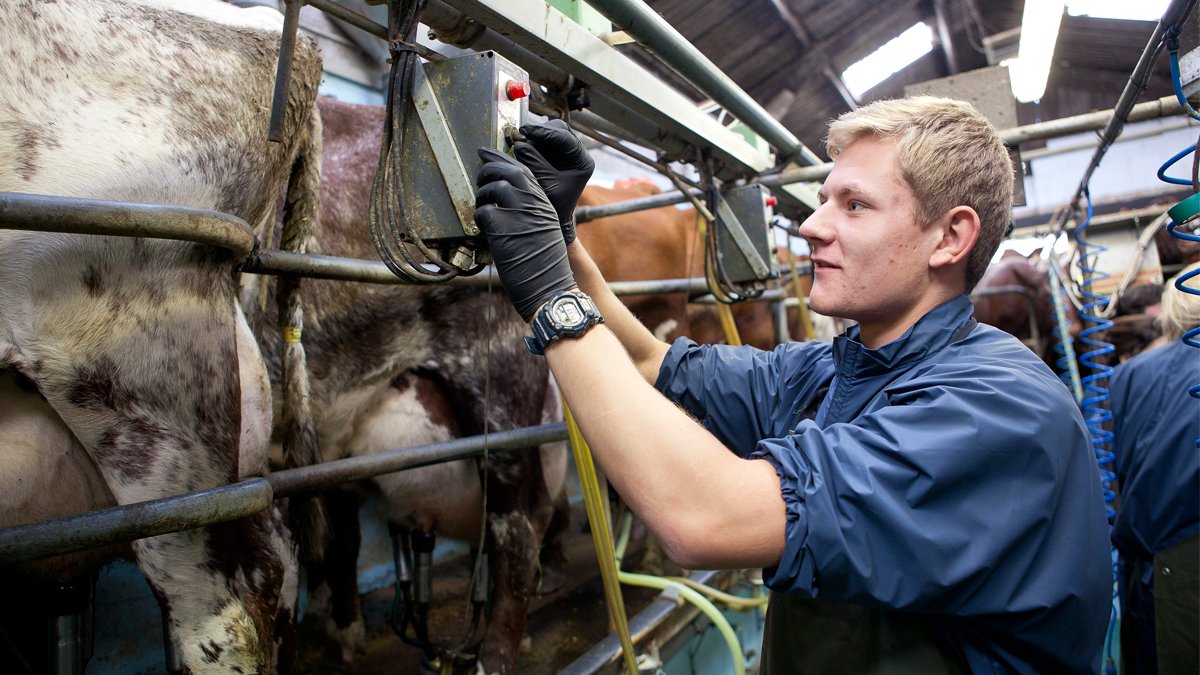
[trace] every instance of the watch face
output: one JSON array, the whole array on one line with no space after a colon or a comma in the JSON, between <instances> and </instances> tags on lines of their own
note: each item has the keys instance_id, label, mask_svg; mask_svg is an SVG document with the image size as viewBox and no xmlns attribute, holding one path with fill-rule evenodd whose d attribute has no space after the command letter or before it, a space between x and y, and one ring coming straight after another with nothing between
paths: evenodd
<instances>
[{"instance_id":1,"label":"watch face","mask_svg":"<svg viewBox=\"0 0 1200 675\"><path fill-rule=\"evenodd\" d=\"M586 318L581 308L576 300L572 298L565 298L553 306L551 313L553 321L560 326L564 328L574 327L582 324Z\"/></svg>"}]
</instances>

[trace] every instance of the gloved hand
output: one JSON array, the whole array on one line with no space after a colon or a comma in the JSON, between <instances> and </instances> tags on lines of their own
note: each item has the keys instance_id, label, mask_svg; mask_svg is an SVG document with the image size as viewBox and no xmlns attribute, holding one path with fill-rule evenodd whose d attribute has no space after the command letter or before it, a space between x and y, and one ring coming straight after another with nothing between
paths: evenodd
<instances>
[{"instance_id":1,"label":"gloved hand","mask_svg":"<svg viewBox=\"0 0 1200 675\"><path fill-rule=\"evenodd\" d=\"M475 222L487 236L493 260L503 285L512 303L523 319L528 322L539 307L558 291L568 290L576 286L567 257L566 247L557 214L546 195L529 169L508 156L490 149L479 149L479 156L485 162L477 177Z\"/></svg>"},{"instance_id":2,"label":"gloved hand","mask_svg":"<svg viewBox=\"0 0 1200 675\"><path fill-rule=\"evenodd\" d=\"M581 194L593 172L595 165L593 160L566 123L556 118L543 123L519 127L526 140L515 143L515 156L530 169L556 211L565 243L570 244L575 238L575 224L574 212Z\"/></svg>"}]
</instances>

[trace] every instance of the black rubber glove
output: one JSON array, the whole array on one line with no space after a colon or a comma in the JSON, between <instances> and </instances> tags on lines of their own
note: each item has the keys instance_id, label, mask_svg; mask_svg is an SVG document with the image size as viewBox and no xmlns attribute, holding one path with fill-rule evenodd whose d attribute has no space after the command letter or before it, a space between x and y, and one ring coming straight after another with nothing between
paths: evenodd
<instances>
[{"instance_id":1,"label":"black rubber glove","mask_svg":"<svg viewBox=\"0 0 1200 675\"><path fill-rule=\"evenodd\" d=\"M574 212L581 195L594 170L595 163L566 123L557 118L540 124L520 126L520 132L527 140L515 142L515 156L531 170L557 212L565 243L570 244L575 238L575 224Z\"/></svg>"},{"instance_id":2,"label":"black rubber glove","mask_svg":"<svg viewBox=\"0 0 1200 675\"><path fill-rule=\"evenodd\" d=\"M576 286L567 257L566 245L555 210L530 170L507 155L488 149L479 149L479 156L484 161L477 178L475 222L487 236L493 260L503 285L513 305L527 323L539 307L558 291L568 290Z\"/></svg>"}]
</instances>

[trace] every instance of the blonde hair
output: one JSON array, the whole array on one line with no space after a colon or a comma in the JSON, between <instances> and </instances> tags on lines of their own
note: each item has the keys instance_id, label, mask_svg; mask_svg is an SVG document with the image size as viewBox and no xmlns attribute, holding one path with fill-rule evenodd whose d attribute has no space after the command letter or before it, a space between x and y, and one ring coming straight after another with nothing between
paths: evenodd
<instances>
[{"instance_id":1,"label":"blonde hair","mask_svg":"<svg viewBox=\"0 0 1200 675\"><path fill-rule=\"evenodd\" d=\"M1161 304L1161 312L1156 320L1164 336L1171 340L1179 340L1184 333L1200 324L1200 296L1195 295L1178 290L1173 284L1180 276L1200 268L1200 262L1191 264L1170 280L1162 293Z\"/></svg>"},{"instance_id":2,"label":"blonde hair","mask_svg":"<svg viewBox=\"0 0 1200 675\"><path fill-rule=\"evenodd\" d=\"M929 96L920 96L904 99L882 100L844 114L831 123L826 141L829 156L835 160L841 151L867 134L893 142L897 152L899 172L918 199L917 221L923 226L928 226L955 206L969 206L978 213L981 223L979 238L968 258L966 288L968 292L976 285L1008 230L1012 219L1013 165L995 128L971 105L963 101Z\"/></svg>"}]
</instances>

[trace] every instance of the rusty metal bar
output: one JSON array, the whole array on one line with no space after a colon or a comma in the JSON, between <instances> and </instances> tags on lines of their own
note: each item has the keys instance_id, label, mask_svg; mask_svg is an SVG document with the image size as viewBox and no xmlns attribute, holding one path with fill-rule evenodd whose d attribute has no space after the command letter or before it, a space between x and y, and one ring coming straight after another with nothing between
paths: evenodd
<instances>
[{"instance_id":1,"label":"rusty metal bar","mask_svg":"<svg viewBox=\"0 0 1200 675\"><path fill-rule=\"evenodd\" d=\"M486 448L490 451L505 451L567 439L565 421L492 433L486 436L472 436L443 442L387 451L333 461L311 466L274 472L265 477L271 483L277 498L324 490L342 483L359 480L383 474L477 456Z\"/></svg>"},{"instance_id":2,"label":"rusty metal bar","mask_svg":"<svg viewBox=\"0 0 1200 675\"><path fill-rule=\"evenodd\" d=\"M55 555L59 555L126 541L191 529L213 523L233 520L259 512L268 507L273 498L271 485L264 478L253 478L233 484L161 499L120 506L68 517L0 529L0 565L16 563Z\"/></svg>"},{"instance_id":3,"label":"rusty metal bar","mask_svg":"<svg viewBox=\"0 0 1200 675\"><path fill-rule=\"evenodd\" d=\"M286 112L296 40L299 27L299 15L305 0L285 0L284 21L281 38L268 132L268 140L276 143L282 141L284 121Z\"/></svg>"},{"instance_id":4,"label":"rusty metal bar","mask_svg":"<svg viewBox=\"0 0 1200 675\"><path fill-rule=\"evenodd\" d=\"M575 212L576 222L583 222L633 212L653 209L685 202L689 200L689 196L681 192L674 191L646 197L603 205L578 207ZM703 191L696 189L690 189L691 196L703 197Z\"/></svg>"},{"instance_id":5,"label":"rusty metal bar","mask_svg":"<svg viewBox=\"0 0 1200 675\"><path fill-rule=\"evenodd\" d=\"M234 520L256 513L267 508L273 499L322 490L344 482L365 479L376 475L474 456L481 453L485 447L492 451L503 451L566 439L566 424L558 422L413 447L390 450L366 456L332 461L313 466L274 472L263 478L251 478L233 484L155 500L119 506L78 515L0 529L0 565L10 564Z\"/></svg>"},{"instance_id":6,"label":"rusty metal bar","mask_svg":"<svg viewBox=\"0 0 1200 675\"><path fill-rule=\"evenodd\" d=\"M144 237L186 241L216 246L231 251L237 258L244 258L253 250L256 241L250 226L244 221L232 215L206 209L6 192L0 192L0 229L130 237Z\"/></svg>"}]
</instances>

